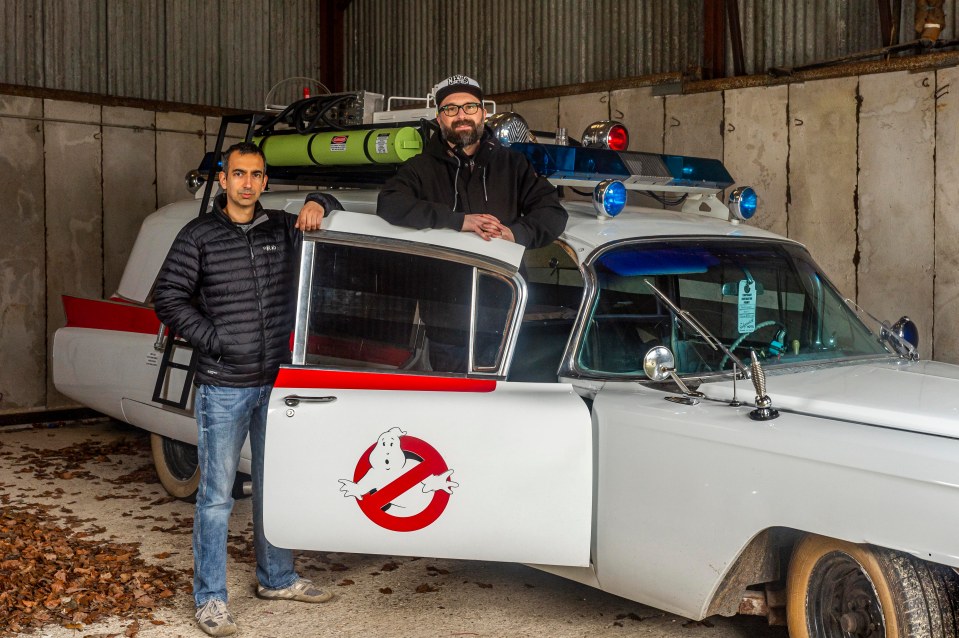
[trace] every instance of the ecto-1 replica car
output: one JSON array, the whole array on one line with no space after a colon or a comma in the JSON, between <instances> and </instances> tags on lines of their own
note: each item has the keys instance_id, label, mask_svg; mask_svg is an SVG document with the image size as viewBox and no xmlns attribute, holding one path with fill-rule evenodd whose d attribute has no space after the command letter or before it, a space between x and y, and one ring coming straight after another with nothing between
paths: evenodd
<instances>
[{"instance_id":1,"label":"ecto-1 replica car","mask_svg":"<svg viewBox=\"0 0 959 638\"><path fill-rule=\"evenodd\" d=\"M690 618L753 612L788 624L791 637L955 637L959 611L959 417L956 411L959 367L919 359L907 338L912 324L882 325L843 299L800 244L741 223L756 207L753 192L736 188L727 208L716 195L734 182L718 161L527 141L525 129L513 149L526 154L541 173L566 189L594 187L593 202L565 200L570 222L556 243L536 250L446 230L415 230L392 226L375 215L376 187L336 190L346 210L331 212L302 248L292 363L280 370L271 399L265 461L266 535L277 545L302 549L522 562ZM196 430L191 411L190 347L164 332L150 306L153 281L176 231L198 212L195 201L166 206L145 221L116 296L110 300L65 299L68 324L55 335L55 385L73 399L152 432L157 470L170 492L188 498L196 487ZM370 184L405 158L349 175L328 156L355 136L365 144L351 162L372 164L378 150L415 152L420 134L356 127L320 133L250 127L267 154L271 175L300 185L332 173L340 183ZM264 207L299 211L303 192L270 192L262 197ZM643 190L670 207L624 206L626 189ZM465 369L443 368L451 351L463 355Z\"/></svg>"}]
</instances>

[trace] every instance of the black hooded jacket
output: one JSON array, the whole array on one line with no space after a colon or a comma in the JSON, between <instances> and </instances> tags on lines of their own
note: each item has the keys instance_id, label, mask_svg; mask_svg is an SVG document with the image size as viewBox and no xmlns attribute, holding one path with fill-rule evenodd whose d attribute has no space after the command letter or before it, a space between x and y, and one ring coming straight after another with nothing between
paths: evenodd
<instances>
[{"instance_id":1,"label":"black hooded jacket","mask_svg":"<svg viewBox=\"0 0 959 638\"><path fill-rule=\"evenodd\" d=\"M224 212L225 194L214 198L213 211L189 222L178 234L158 275L153 295L156 315L172 332L180 335L199 351L195 383L231 387L253 387L273 383L280 365L290 361L290 335L293 327L299 251L302 235L295 227L296 216L285 211L264 209L257 203L251 227L245 232ZM311 194L310 199L318 200L329 210L342 208L336 198L323 194Z\"/></svg>"},{"instance_id":2,"label":"black hooded jacket","mask_svg":"<svg viewBox=\"0 0 959 638\"><path fill-rule=\"evenodd\" d=\"M466 214L485 213L493 215L511 230L516 242L528 248L537 248L551 243L566 227L567 213L560 203L556 188L536 173L526 157L501 146L488 131L484 131L479 148L473 157L466 156L460 149L453 150L436 132L428 141L423 153L408 160L384 186L378 197L377 214L393 224L415 228L448 228L461 231Z\"/></svg>"}]
</instances>

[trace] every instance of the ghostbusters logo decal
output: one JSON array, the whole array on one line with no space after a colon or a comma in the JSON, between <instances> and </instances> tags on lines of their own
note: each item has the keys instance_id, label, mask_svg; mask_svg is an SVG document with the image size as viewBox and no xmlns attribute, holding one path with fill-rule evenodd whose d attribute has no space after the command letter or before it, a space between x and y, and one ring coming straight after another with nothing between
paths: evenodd
<instances>
[{"instance_id":1,"label":"ghostbusters logo decal","mask_svg":"<svg viewBox=\"0 0 959 638\"><path fill-rule=\"evenodd\" d=\"M389 530L402 532L422 529L435 522L445 509L453 491L459 484L451 480L453 470L448 468L444 459L429 443L408 435L398 427L392 427L377 438L376 442L362 454L356 466L352 480L344 479L339 480L344 497L353 497L364 514L374 523Z\"/></svg>"}]
</instances>

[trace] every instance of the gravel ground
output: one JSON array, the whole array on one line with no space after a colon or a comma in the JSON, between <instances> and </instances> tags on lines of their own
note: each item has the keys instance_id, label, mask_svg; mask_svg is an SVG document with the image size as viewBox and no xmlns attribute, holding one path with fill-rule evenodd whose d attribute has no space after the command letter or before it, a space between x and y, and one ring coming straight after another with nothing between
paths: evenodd
<instances>
[{"instance_id":1,"label":"gravel ground","mask_svg":"<svg viewBox=\"0 0 959 638\"><path fill-rule=\"evenodd\" d=\"M299 573L335 591L337 598L323 605L258 600L253 594L251 501L238 501L232 516L228 576L230 607L240 627L239 635L285 638L289 636L386 637L593 637L622 636L716 638L788 638L784 628L769 628L764 619L751 617L713 618L698 623L517 564L314 552L297 554ZM52 506L47 513L66 519L65 509L86 522L73 529L90 533L88 538L138 544L142 560L181 572L188 583L192 567L190 540L192 505L168 499L151 471L148 435L115 421L104 421L53 428L0 428L0 492L11 505ZM193 624L192 599L185 585L153 611L151 619L115 618L72 629L49 623L28 635L61 638L124 636L159 638L203 635ZM115 453L87 458L71 451L122 441L131 442ZM79 468L67 471L58 466L67 451ZM119 485L109 482L123 475L131 478ZM43 471L44 455L56 457ZM0 581L0 592L9 589Z\"/></svg>"}]
</instances>

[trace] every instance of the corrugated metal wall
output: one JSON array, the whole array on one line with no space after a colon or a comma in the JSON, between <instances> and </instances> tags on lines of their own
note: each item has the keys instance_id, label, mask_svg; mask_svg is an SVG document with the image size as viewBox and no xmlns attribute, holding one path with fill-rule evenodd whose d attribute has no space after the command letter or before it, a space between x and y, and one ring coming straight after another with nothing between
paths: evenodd
<instances>
[{"instance_id":1,"label":"corrugated metal wall","mask_svg":"<svg viewBox=\"0 0 959 638\"><path fill-rule=\"evenodd\" d=\"M876 0L787 0L780 2L765 0L740 0L740 19L742 28L746 69L751 73L762 73L772 66L793 66L840 57L856 52L879 48L881 44L879 12ZM913 25L916 4L911 0L902 0L902 13L899 29L900 43L916 39ZM958 3L954 0L946 0L945 7L947 18L942 38L951 39L956 32ZM727 56L728 68L732 69L731 51Z\"/></svg>"},{"instance_id":2,"label":"corrugated metal wall","mask_svg":"<svg viewBox=\"0 0 959 638\"><path fill-rule=\"evenodd\" d=\"M320 33L318 0L21 0L1 0L0 33L3 37L0 82L141 98L230 107L259 108L270 86L285 77L319 75ZM374 90L389 95L423 95L433 82L455 71L479 75L490 94L683 70L701 65L704 0L354 0L346 10L345 76L347 88ZM739 0L747 72L762 73L769 67L797 65L878 47L880 42L877 0ZM957 34L959 0L946 0L947 23L943 38ZM913 39L914 2L903 0L902 39Z\"/></svg>"},{"instance_id":3,"label":"corrugated metal wall","mask_svg":"<svg viewBox=\"0 0 959 638\"><path fill-rule=\"evenodd\" d=\"M703 38L703 0L462 0L453 3L446 0L353 0L346 13L347 46L346 87L371 90L390 95L422 96L436 80L455 72L478 75L489 94L675 71L701 66ZM764 73L770 66L794 66L879 47L881 43L877 0L739 0L747 74ZM914 2L902 0L901 40L913 40ZM942 38L952 38L957 33L959 0L946 0L947 24ZM733 69L731 48L727 45L728 70Z\"/></svg>"},{"instance_id":4,"label":"corrugated metal wall","mask_svg":"<svg viewBox=\"0 0 959 638\"><path fill-rule=\"evenodd\" d=\"M377 0L353 0L346 13L346 36L347 42L346 87L363 88L391 95L422 96L436 80L458 71L479 76L490 93L634 76L685 68L692 61L698 61L702 45L702 0L657 1L641 0L467 0L451 3L444 0L395 0L387 4ZM696 5L694 10L686 10L686 4Z\"/></svg>"},{"instance_id":5,"label":"corrugated metal wall","mask_svg":"<svg viewBox=\"0 0 959 638\"><path fill-rule=\"evenodd\" d=\"M316 0L0 0L0 35L3 44L0 59L0 83L5 83L149 99L238 108L260 108L271 85L290 76L318 77L320 60L318 4Z\"/></svg>"}]
</instances>

